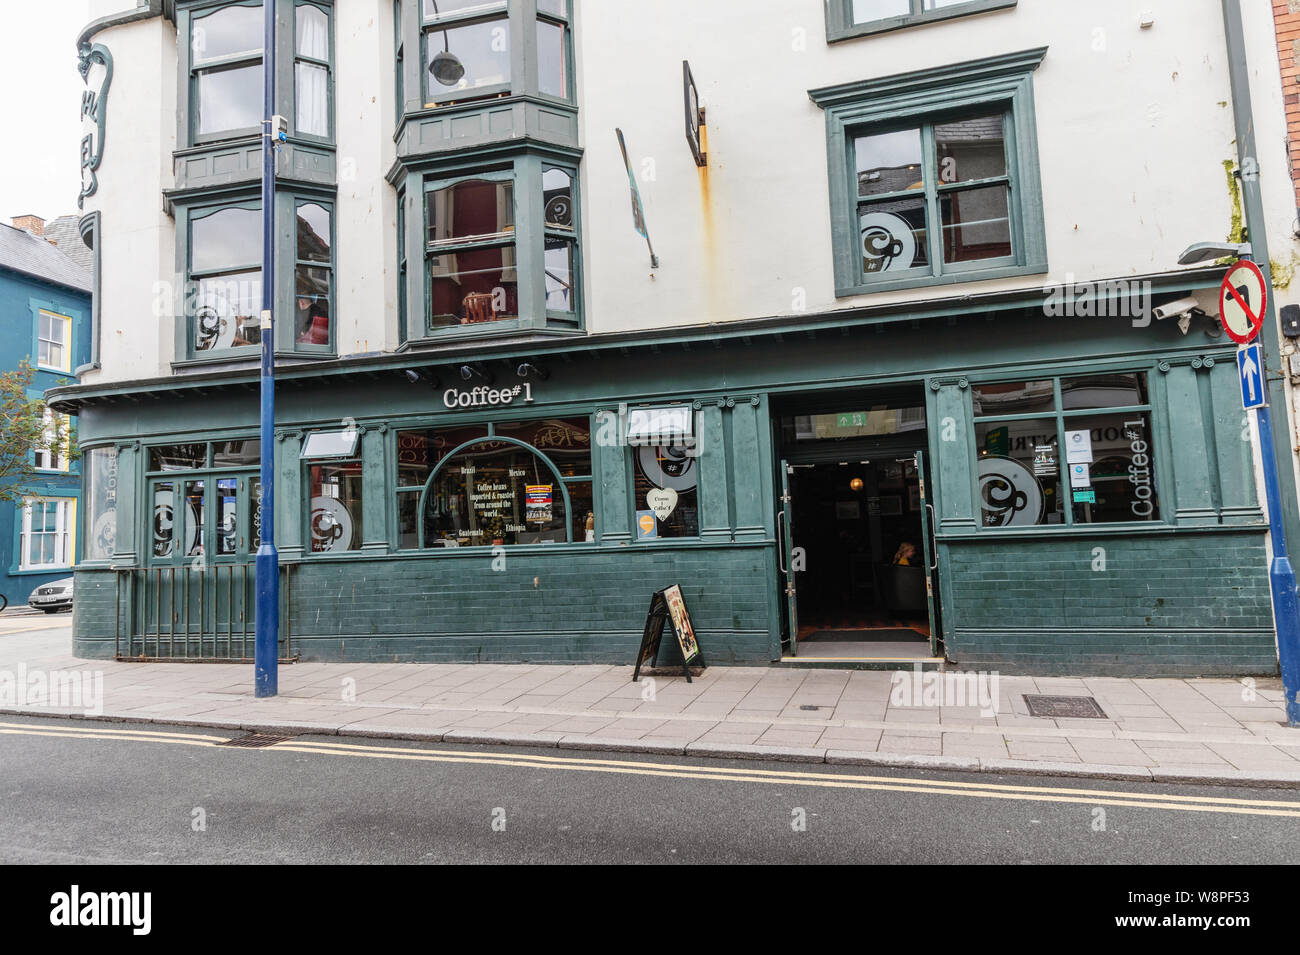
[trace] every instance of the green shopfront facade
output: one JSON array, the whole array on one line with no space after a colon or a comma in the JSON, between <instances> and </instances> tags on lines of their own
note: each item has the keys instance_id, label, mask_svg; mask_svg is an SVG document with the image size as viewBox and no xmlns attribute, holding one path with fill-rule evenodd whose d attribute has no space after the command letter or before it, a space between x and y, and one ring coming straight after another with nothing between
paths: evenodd
<instances>
[{"instance_id":1,"label":"green shopfront facade","mask_svg":"<svg viewBox=\"0 0 1300 955\"><path fill-rule=\"evenodd\" d=\"M1230 343L1169 322L1047 317L1037 292L742 324L419 350L285 367L279 373L276 454L284 652L301 660L632 662L652 592L680 583L709 664L768 664L790 653L780 532L783 409L795 403L842 411L875 406L873 395L908 393L924 408L924 427L915 432L928 464L937 641L951 663L1010 672L1172 675L1267 674L1277 671L1262 520ZM58 392L59 407L76 412L86 467L87 526L116 528L110 543L78 564L74 643L78 657L244 657L251 640L251 565L259 519L256 373L250 369L108 386L73 386ZM646 409L686 425L691 453L676 456L666 440L650 455L634 442ZM1152 278L1157 298L1215 284L1208 271ZM1074 484L1068 441L1091 438L1092 485ZM673 488L671 514L656 519L648 494Z\"/></svg>"}]
</instances>

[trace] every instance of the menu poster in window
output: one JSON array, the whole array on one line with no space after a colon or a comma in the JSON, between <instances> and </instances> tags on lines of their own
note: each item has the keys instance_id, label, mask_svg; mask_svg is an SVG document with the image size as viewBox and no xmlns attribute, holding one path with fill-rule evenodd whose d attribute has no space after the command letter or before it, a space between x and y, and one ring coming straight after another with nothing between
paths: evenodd
<instances>
[{"instance_id":1,"label":"menu poster in window","mask_svg":"<svg viewBox=\"0 0 1300 955\"><path fill-rule=\"evenodd\" d=\"M550 523L552 519L553 485L526 485L526 518L527 522Z\"/></svg>"}]
</instances>

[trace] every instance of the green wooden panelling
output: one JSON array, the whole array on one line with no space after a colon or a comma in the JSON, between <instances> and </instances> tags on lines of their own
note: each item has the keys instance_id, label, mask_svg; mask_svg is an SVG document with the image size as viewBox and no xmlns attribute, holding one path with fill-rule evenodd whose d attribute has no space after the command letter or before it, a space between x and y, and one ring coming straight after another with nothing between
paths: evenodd
<instances>
[{"instance_id":1,"label":"green wooden panelling","mask_svg":"<svg viewBox=\"0 0 1300 955\"><path fill-rule=\"evenodd\" d=\"M393 500L393 479L389 472L386 435L387 427L382 426L365 429L361 437L363 500L363 549L385 552L389 549L388 534L389 521L388 512L390 504Z\"/></svg>"},{"instance_id":2,"label":"green wooden panelling","mask_svg":"<svg viewBox=\"0 0 1300 955\"><path fill-rule=\"evenodd\" d=\"M1231 361L1217 361L1209 371L1212 404L1212 420L1217 457L1222 521L1226 524L1256 523L1261 519L1256 492L1248 416L1242 408L1236 365Z\"/></svg>"},{"instance_id":3,"label":"green wooden panelling","mask_svg":"<svg viewBox=\"0 0 1300 955\"><path fill-rule=\"evenodd\" d=\"M1171 445L1175 449L1173 487L1176 504L1175 519L1180 524L1217 524L1218 520L1213 501L1210 466L1205 447L1204 410L1197 381L1197 370L1189 365L1175 365L1165 375Z\"/></svg>"},{"instance_id":4,"label":"green wooden panelling","mask_svg":"<svg viewBox=\"0 0 1300 955\"><path fill-rule=\"evenodd\" d=\"M733 398L732 417L733 465L732 478L736 500L735 540L743 540L770 537L772 532L772 502L765 476L771 461L762 454L762 432L770 427L765 414L760 418L759 398Z\"/></svg>"},{"instance_id":5,"label":"green wooden panelling","mask_svg":"<svg viewBox=\"0 0 1300 955\"><path fill-rule=\"evenodd\" d=\"M592 444L594 474L600 486L600 512L599 532L602 543L626 543L632 539L631 524L632 505L629 496L630 479L626 449L622 441L619 414L613 410L601 410L594 416L594 432L598 437Z\"/></svg>"},{"instance_id":6,"label":"green wooden panelling","mask_svg":"<svg viewBox=\"0 0 1300 955\"><path fill-rule=\"evenodd\" d=\"M719 401L705 402L695 413L696 441L700 534L702 540L729 540L731 536L731 523L728 505L728 478L723 421L723 408Z\"/></svg>"},{"instance_id":7,"label":"green wooden panelling","mask_svg":"<svg viewBox=\"0 0 1300 955\"><path fill-rule=\"evenodd\" d=\"M979 523L976 490L975 455L972 426L970 421L969 388L966 380L935 379L930 382L928 408L928 429L933 491L938 513L938 532L975 529Z\"/></svg>"},{"instance_id":8,"label":"green wooden panelling","mask_svg":"<svg viewBox=\"0 0 1300 955\"><path fill-rule=\"evenodd\" d=\"M282 559L295 559L303 554L305 545L303 508L299 505L303 500L303 468L299 457L302 444L302 432L289 431L277 433L276 445L276 547Z\"/></svg>"}]
</instances>

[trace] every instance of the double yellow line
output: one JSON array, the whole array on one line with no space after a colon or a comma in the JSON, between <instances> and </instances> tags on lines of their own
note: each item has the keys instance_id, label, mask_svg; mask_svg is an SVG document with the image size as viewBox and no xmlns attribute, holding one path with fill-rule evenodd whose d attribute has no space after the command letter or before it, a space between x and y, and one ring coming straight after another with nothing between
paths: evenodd
<instances>
[{"instance_id":1,"label":"double yellow line","mask_svg":"<svg viewBox=\"0 0 1300 955\"><path fill-rule=\"evenodd\" d=\"M310 740L297 738L267 746L263 751L304 753L357 758L509 767L836 789L847 789L1042 802L1300 818L1300 800L1274 800L1144 793L1124 790L1034 786L819 772L720 767L706 763L690 764L621 759L597 759L572 756L416 748ZM212 746L228 741L229 737L145 730L0 722L0 734Z\"/></svg>"}]
</instances>

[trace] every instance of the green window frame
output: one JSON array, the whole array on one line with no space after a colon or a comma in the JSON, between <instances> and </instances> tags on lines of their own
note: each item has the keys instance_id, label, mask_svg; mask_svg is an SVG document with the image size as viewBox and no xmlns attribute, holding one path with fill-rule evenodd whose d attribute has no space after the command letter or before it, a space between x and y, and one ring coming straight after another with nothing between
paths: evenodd
<instances>
[{"instance_id":1,"label":"green window frame","mask_svg":"<svg viewBox=\"0 0 1300 955\"><path fill-rule=\"evenodd\" d=\"M426 419L390 424L394 523L390 533L395 550L442 554L463 549L438 546L426 541L423 516L428 505L428 495L444 465L461 451L478 443L491 442L518 447L530 452L546 464L559 488L565 511L565 544L595 544L599 539L595 531L599 520L598 485L594 478L595 462L591 449L592 417L588 412L567 413L561 409L515 416L507 414L504 420L473 421L438 419ZM565 419L585 420L588 437L588 461L592 466L588 473L565 474L563 465L543 448L497 431L504 425L539 423ZM441 432L455 434L461 440L441 455L423 483L402 483L401 439L403 435L420 432L431 437ZM415 500L416 542L414 547L403 546L401 531L397 524L404 498ZM573 509L576 502L589 497L592 524L590 539L578 537L575 530L579 517ZM497 546L554 546L549 544L531 545L517 543ZM469 546L488 547L495 546L490 543ZM474 436L467 432L482 431Z\"/></svg>"},{"instance_id":2,"label":"green window frame","mask_svg":"<svg viewBox=\"0 0 1300 955\"><path fill-rule=\"evenodd\" d=\"M954 65L811 90L808 96L826 113L830 210L836 296L842 297L891 290L1045 273L1047 262L1031 76L1046 52L1046 47ZM945 262L945 220L962 196L977 189L1005 189L1009 254L983 259ZM941 168L935 142L935 127L980 117L1001 117L1006 169L992 177L950 182ZM924 241L913 231L914 248L925 251L925 261L900 270L886 267L869 271L864 261L863 207L896 204L923 202ZM919 142L920 186L861 196L855 148L865 137L913 134ZM968 227L968 223L953 222L954 235ZM897 237L891 236L893 246L902 246Z\"/></svg>"},{"instance_id":3,"label":"green window frame","mask_svg":"<svg viewBox=\"0 0 1300 955\"><path fill-rule=\"evenodd\" d=\"M186 57L189 67L187 104L190 128L190 143L196 145L259 135L261 128L263 101L261 71L264 67L263 46L264 34L260 26L256 31L256 47L245 50L238 50L211 57L203 56L207 46L206 33L209 18L226 16L235 8L263 9L261 0L242 0L217 6L196 8L190 12L188 22L188 50ZM257 119L249 125L214 128L202 132L201 95L204 82L207 78L257 67L259 73L253 112Z\"/></svg>"},{"instance_id":4,"label":"green window frame","mask_svg":"<svg viewBox=\"0 0 1300 955\"><path fill-rule=\"evenodd\" d=\"M414 0L420 4L420 73L423 86L423 103L428 108L509 95L516 80L514 45L519 38L514 35L509 0ZM504 78L489 74L476 76L473 62L467 69L464 62L471 48L482 53L481 41L486 41L487 51L502 55L495 58L497 67L504 63L506 70ZM459 81L439 83L429 67L440 60L461 67L462 75ZM451 49L453 34L461 53Z\"/></svg>"},{"instance_id":5,"label":"green window frame","mask_svg":"<svg viewBox=\"0 0 1300 955\"><path fill-rule=\"evenodd\" d=\"M829 43L960 17L1015 7L1018 0L826 0L826 19L827 39Z\"/></svg>"},{"instance_id":6,"label":"green window frame","mask_svg":"<svg viewBox=\"0 0 1300 955\"><path fill-rule=\"evenodd\" d=\"M184 229L178 229L178 236L183 237L183 247L178 250L185 276L184 293L177 317L182 326L178 331L179 351L186 359L213 359L256 354L260 348L260 320L262 269L260 200L238 200L191 206L184 211ZM251 230L252 242L236 244L239 252L247 257L195 265L195 225L216 216L237 210L258 213L258 221ZM246 333L256 330L256 341L247 340ZM212 291L204 290L205 282L212 285Z\"/></svg>"},{"instance_id":7,"label":"green window frame","mask_svg":"<svg viewBox=\"0 0 1300 955\"><path fill-rule=\"evenodd\" d=\"M1146 526L1171 524L1173 507L1161 499L1159 477L1170 473L1155 435L1157 414L1151 391L1152 367L1128 367L1052 375L1032 373L971 381L973 461L972 477L981 530L1005 530L1013 513L1032 502L1015 480L1029 475L1043 498L1043 520L1021 525L1031 531L1080 525L1111 528L1135 524ZM1011 453L1011 433L1018 423L1022 427L1046 426L1055 444L1035 445L1028 468L1023 461L982 477L980 461L991 458L1016 460ZM1071 462L1069 437L1099 428L1079 427L1098 417L1123 419L1115 430L1120 448L1100 449L1089 444L1087 461ZM1019 400L1036 406L1020 413L980 414L976 409L977 393L1020 385L1026 397ZM1067 407L1066 393L1111 387L1128 390L1120 381L1132 377L1141 401L1111 405L1081 400L1085 407ZM1126 482L1133 486L1128 513L1122 521L1093 514L1104 502L1096 501L1097 485L1093 482L1114 484ZM1048 496L1059 499L1061 521L1049 521ZM1085 464L1086 484L1076 484L1071 473L1072 464ZM985 429L985 447L980 446L981 425ZM1126 453L1129 462L1122 470L1117 469ZM1040 476L1056 489L1043 489ZM1109 464L1112 474L1100 466Z\"/></svg>"},{"instance_id":8,"label":"green window frame","mask_svg":"<svg viewBox=\"0 0 1300 955\"><path fill-rule=\"evenodd\" d=\"M519 94L534 95L553 102L573 103L576 94L572 24L572 0L408 0L418 4L416 15L419 26L419 71L424 108L432 109ZM399 29L397 48L399 72L407 52ZM441 80L429 68L434 64L450 68L451 72L440 70ZM399 79L399 105L404 91Z\"/></svg>"},{"instance_id":9,"label":"green window frame","mask_svg":"<svg viewBox=\"0 0 1300 955\"><path fill-rule=\"evenodd\" d=\"M476 337L529 329L580 327L583 318L579 186L577 166L530 153L492 166L462 169L444 177L432 174L423 180L422 230L424 301L419 337ZM498 189L498 201L510 204L499 210L494 230L438 239L438 234L465 204L459 202L460 191L475 182ZM408 227L404 212L399 213L399 230L404 236ZM399 263L405 258L406 248L399 237ZM503 250L499 260L492 258L496 249ZM486 253L487 263L473 263ZM399 283L407 275L399 266Z\"/></svg>"},{"instance_id":10,"label":"green window frame","mask_svg":"<svg viewBox=\"0 0 1300 955\"><path fill-rule=\"evenodd\" d=\"M335 346L337 319L335 307L335 242L336 232L334 204L327 200L298 195L294 200L295 235L293 281L293 347L295 351L332 353ZM319 250L319 215L326 216L325 230L329 248ZM310 209L318 210L312 213L306 213Z\"/></svg>"},{"instance_id":11,"label":"green window frame","mask_svg":"<svg viewBox=\"0 0 1300 955\"><path fill-rule=\"evenodd\" d=\"M333 63L335 54L333 6L314 0L296 0L294 8L293 53L294 129L298 138L321 143L332 143L335 129ZM317 101L320 94L308 95L311 83L305 82L313 75L324 77L323 104ZM324 47L322 56L318 32L316 14L324 18ZM323 122L324 132L312 131Z\"/></svg>"},{"instance_id":12,"label":"green window frame","mask_svg":"<svg viewBox=\"0 0 1300 955\"><path fill-rule=\"evenodd\" d=\"M257 461L249 459L251 452L260 456L260 439L247 433L187 444L151 444L143 449L147 534L146 562L153 566L184 566L198 559L214 564L250 564L260 544L259 532L261 487ZM187 460L178 458L173 466L162 460L167 452L174 449L193 455Z\"/></svg>"}]
</instances>

